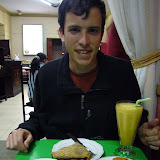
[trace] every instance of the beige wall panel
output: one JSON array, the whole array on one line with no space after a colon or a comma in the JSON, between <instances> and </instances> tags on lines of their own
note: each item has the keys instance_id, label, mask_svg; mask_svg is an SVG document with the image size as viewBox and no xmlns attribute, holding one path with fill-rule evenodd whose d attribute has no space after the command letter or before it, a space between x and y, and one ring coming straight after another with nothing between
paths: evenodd
<instances>
[{"instance_id":1,"label":"beige wall panel","mask_svg":"<svg viewBox=\"0 0 160 160\"><path fill-rule=\"evenodd\" d=\"M0 25L0 35L2 35L3 33L3 36L5 32L4 25Z\"/></svg>"},{"instance_id":2,"label":"beige wall panel","mask_svg":"<svg viewBox=\"0 0 160 160\"><path fill-rule=\"evenodd\" d=\"M1 40L5 39L5 34L4 25L0 25L0 38Z\"/></svg>"},{"instance_id":3,"label":"beige wall panel","mask_svg":"<svg viewBox=\"0 0 160 160\"><path fill-rule=\"evenodd\" d=\"M6 40L10 40L11 34L10 32L5 31L5 38Z\"/></svg>"},{"instance_id":4,"label":"beige wall panel","mask_svg":"<svg viewBox=\"0 0 160 160\"><path fill-rule=\"evenodd\" d=\"M1 36L0 34L0 40L4 40L5 38L5 36L3 35Z\"/></svg>"},{"instance_id":5,"label":"beige wall panel","mask_svg":"<svg viewBox=\"0 0 160 160\"><path fill-rule=\"evenodd\" d=\"M12 56L14 59L15 55L15 54L19 54L20 59L23 60L32 60L34 56L24 56L23 54L23 50L22 33L22 25L25 24L42 24L43 26L43 40L44 44L43 49L45 54L47 54L47 38L59 38L57 30L59 29L59 25L57 21L57 17L22 17L12 16L11 18L12 42Z\"/></svg>"},{"instance_id":6,"label":"beige wall panel","mask_svg":"<svg viewBox=\"0 0 160 160\"><path fill-rule=\"evenodd\" d=\"M14 59L15 58L15 54L18 55L18 53L21 60L22 58L22 47L18 47L21 46L22 46L22 36L23 35L19 34L15 33L17 34L12 34L12 53L11 58Z\"/></svg>"},{"instance_id":7,"label":"beige wall panel","mask_svg":"<svg viewBox=\"0 0 160 160\"><path fill-rule=\"evenodd\" d=\"M5 37L4 39L9 40L10 40L10 54L12 54L12 50L11 43L12 45L11 34L11 16L5 12L4 13L4 23Z\"/></svg>"},{"instance_id":8,"label":"beige wall panel","mask_svg":"<svg viewBox=\"0 0 160 160\"><path fill-rule=\"evenodd\" d=\"M3 11L0 10L0 24L4 24Z\"/></svg>"},{"instance_id":9,"label":"beige wall panel","mask_svg":"<svg viewBox=\"0 0 160 160\"><path fill-rule=\"evenodd\" d=\"M10 40L10 44L11 42L11 18L9 14L5 12L0 10L0 24L4 23L3 24L3 25L0 26L0 39L2 40L6 39L4 40ZM12 53L12 50L11 51Z\"/></svg>"},{"instance_id":10,"label":"beige wall panel","mask_svg":"<svg viewBox=\"0 0 160 160\"><path fill-rule=\"evenodd\" d=\"M48 34L57 33L57 31L59 28L58 20L57 17L52 17L48 18L40 18L44 20L43 21L44 27L43 25L44 30L44 34L46 34L50 33Z\"/></svg>"},{"instance_id":11,"label":"beige wall panel","mask_svg":"<svg viewBox=\"0 0 160 160\"><path fill-rule=\"evenodd\" d=\"M45 34L44 37L45 35L44 39L46 40L46 38L60 38L58 34L57 33L54 33L50 34Z\"/></svg>"},{"instance_id":12,"label":"beige wall panel","mask_svg":"<svg viewBox=\"0 0 160 160\"><path fill-rule=\"evenodd\" d=\"M4 12L4 22L5 26L4 24L5 30L5 32L7 32L11 33L11 16Z\"/></svg>"}]
</instances>

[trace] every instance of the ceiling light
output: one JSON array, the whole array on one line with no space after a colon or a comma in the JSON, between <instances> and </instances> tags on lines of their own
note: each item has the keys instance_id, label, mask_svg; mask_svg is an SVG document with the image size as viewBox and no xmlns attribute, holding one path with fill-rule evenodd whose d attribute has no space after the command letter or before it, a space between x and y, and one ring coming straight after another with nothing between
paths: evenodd
<instances>
[{"instance_id":1,"label":"ceiling light","mask_svg":"<svg viewBox=\"0 0 160 160\"><path fill-rule=\"evenodd\" d=\"M57 7L61 4L62 0L47 0L50 1L53 7Z\"/></svg>"},{"instance_id":2,"label":"ceiling light","mask_svg":"<svg viewBox=\"0 0 160 160\"><path fill-rule=\"evenodd\" d=\"M39 0L42 2L48 5L52 6L53 5L49 2L45 0Z\"/></svg>"},{"instance_id":3,"label":"ceiling light","mask_svg":"<svg viewBox=\"0 0 160 160\"><path fill-rule=\"evenodd\" d=\"M18 15L22 15L22 11L21 10L17 10L18 14Z\"/></svg>"},{"instance_id":4,"label":"ceiling light","mask_svg":"<svg viewBox=\"0 0 160 160\"><path fill-rule=\"evenodd\" d=\"M62 0L40 0L43 2L53 7L57 7L61 4Z\"/></svg>"}]
</instances>

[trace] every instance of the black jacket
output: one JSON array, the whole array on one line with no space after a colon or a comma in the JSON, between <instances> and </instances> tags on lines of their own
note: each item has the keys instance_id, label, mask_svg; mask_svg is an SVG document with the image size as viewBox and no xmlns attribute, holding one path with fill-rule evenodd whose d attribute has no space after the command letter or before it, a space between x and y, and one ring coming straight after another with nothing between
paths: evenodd
<instances>
[{"instance_id":1,"label":"black jacket","mask_svg":"<svg viewBox=\"0 0 160 160\"><path fill-rule=\"evenodd\" d=\"M29 120L19 126L20 128L24 128L30 130L33 135L34 139L37 140L45 136L51 139L61 139L68 138L66 133L70 132L74 134L78 137L93 139L107 139L109 140L118 139L117 123L116 122L115 105L117 101L122 100L131 100L135 101L141 97L139 87L135 76L133 70L131 63L128 61L108 56L99 51L97 55L99 68L97 77L94 83L91 88L86 94L80 89L75 86L70 76L69 71L69 58L68 53L62 58L49 62L42 67L39 72L37 78L35 86L35 112L31 113L31 116ZM142 117L142 122L147 121L146 115Z\"/></svg>"}]
</instances>

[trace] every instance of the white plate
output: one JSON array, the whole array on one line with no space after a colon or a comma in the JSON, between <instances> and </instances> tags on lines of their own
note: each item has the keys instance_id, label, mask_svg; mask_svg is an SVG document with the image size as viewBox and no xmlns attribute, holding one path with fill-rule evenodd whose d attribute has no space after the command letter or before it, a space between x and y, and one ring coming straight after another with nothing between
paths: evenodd
<instances>
[{"instance_id":1,"label":"white plate","mask_svg":"<svg viewBox=\"0 0 160 160\"><path fill-rule=\"evenodd\" d=\"M78 138L79 141L85 146L90 149L91 152L95 154L96 155L92 157L91 160L97 160L103 155L104 151L102 146L98 143L92 140L90 140L83 138ZM60 141L58 143L53 146L52 152L58 151L56 150L63 148L61 147L65 147L71 145L75 143L72 139L68 139Z\"/></svg>"},{"instance_id":2,"label":"white plate","mask_svg":"<svg viewBox=\"0 0 160 160\"><path fill-rule=\"evenodd\" d=\"M107 157L103 157L98 160L113 160L113 158L119 157L117 156L109 156ZM130 160L132 159L127 159Z\"/></svg>"},{"instance_id":3,"label":"white plate","mask_svg":"<svg viewBox=\"0 0 160 160\"><path fill-rule=\"evenodd\" d=\"M53 160L53 158L37 158L39 159L34 159L37 160Z\"/></svg>"}]
</instances>

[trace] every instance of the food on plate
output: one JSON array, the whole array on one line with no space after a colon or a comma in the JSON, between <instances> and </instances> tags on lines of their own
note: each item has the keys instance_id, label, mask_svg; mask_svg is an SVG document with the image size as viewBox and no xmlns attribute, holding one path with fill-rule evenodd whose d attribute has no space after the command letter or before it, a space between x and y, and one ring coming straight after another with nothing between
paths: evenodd
<instances>
[{"instance_id":1,"label":"food on plate","mask_svg":"<svg viewBox=\"0 0 160 160\"><path fill-rule=\"evenodd\" d=\"M54 152L51 152L51 154L53 158L62 159L91 159L93 153L92 153L89 151L83 146L80 143L76 142L74 144L66 147L64 147Z\"/></svg>"},{"instance_id":2,"label":"food on plate","mask_svg":"<svg viewBox=\"0 0 160 160\"><path fill-rule=\"evenodd\" d=\"M117 157L115 158L112 159L114 160L129 160L127 158Z\"/></svg>"}]
</instances>

